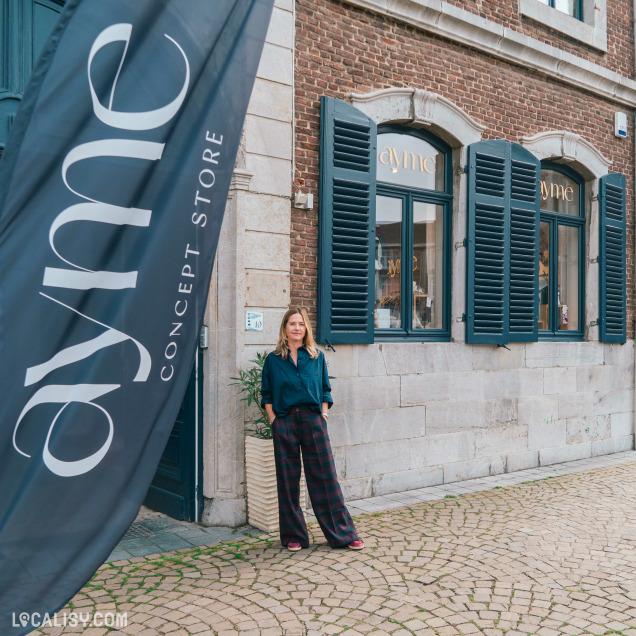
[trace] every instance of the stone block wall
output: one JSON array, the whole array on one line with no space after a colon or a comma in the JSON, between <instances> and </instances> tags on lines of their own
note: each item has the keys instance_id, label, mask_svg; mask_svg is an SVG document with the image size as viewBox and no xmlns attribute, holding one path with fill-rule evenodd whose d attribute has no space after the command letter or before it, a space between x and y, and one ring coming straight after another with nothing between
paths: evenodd
<instances>
[{"instance_id":1,"label":"stone block wall","mask_svg":"<svg viewBox=\"0 0 636 636\"><path fill-rule=\"evenodd\" d=\"M631 449L634 441L634 341L621 346L591 342L510 344L510 351L490 345L468 345L461 343L413 343L336 346L336 352L326 352L335 403L330 415L329 428L343 490L349 500L535 467Z\"/></svg>"},{"instance_id":2,"label":"stone block wall","mask_svg":"<svg viewBox=\"0 0 636 636\"><path fill-rule=\"evenodd\" d=\"M206 321L210 330L210 348L204 352L204 410L204 489L205 505L202 522L206 525L243 525L246 521L244 449L245 421L249 419L237 388L230 384L238 369L249 366L256 353L276 342L280 318L290 302L290 213L293 165L294 0L276 0L244 125L243 136L231 185L216 257L209 297ZM264 315L263 331L245 331L246 311L258 311Z\"/></svg>"}]
</instances>

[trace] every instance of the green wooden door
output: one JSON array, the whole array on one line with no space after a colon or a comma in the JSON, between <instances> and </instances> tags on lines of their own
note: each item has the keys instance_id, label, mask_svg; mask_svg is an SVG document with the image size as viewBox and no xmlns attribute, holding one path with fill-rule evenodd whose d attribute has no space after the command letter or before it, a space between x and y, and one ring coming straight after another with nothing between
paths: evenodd
<instances>
[{"instance_id":1,"label":"green wooden door","mask_svg":"<svg viewBox=\"0 0 636 636\"><path fill-rule=\"evenodd\" d=\"M64 0L0 0L0 154L3 150L10 129L32 71L55 24L64 5Z\"/></svg>"},{"instance_id":2,"label":"green wooden door","mask_svg":"<svg viewBox=\"0 0 636 636\"><path fill-rule=\"evenodd\" d=\"M202 378L201 368L202 356L199 351L179 413L145 500L143 504L177 519L192 521L200 520L202 509Z\"/></svg>"}]
</instances>

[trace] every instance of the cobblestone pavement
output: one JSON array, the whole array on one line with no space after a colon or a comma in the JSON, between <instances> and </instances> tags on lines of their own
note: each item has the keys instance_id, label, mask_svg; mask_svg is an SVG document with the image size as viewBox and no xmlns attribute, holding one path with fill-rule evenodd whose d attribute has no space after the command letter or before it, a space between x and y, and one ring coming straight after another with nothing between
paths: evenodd
<instances>
[{"instance_id":1,"label":"cobblestone pavement","mask_svg":"<svg viewBox=\"0 0 636 636\"><path fill-rule=\"evenodd\" d=\"M477 634L498 635L617 634L636 635L636 462L455 496L356 516L356 525L367 546L364 551L330 550L316 525L311 526L315 544L309 549L292 554L282 548L274 534L105 564L63 612L126 612L128 626L108 633L104 628L44 628L40 634L83 633L88 636L135 634L142 636L204 634L317 635L345 633L355 634L429 635Z\"/></svg>"}]
</instances>

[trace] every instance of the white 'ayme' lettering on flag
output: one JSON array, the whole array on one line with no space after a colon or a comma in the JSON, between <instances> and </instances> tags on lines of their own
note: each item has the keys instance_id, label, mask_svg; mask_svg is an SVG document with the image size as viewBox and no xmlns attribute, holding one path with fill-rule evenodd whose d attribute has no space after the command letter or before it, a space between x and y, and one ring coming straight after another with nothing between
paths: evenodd
<instances>
[{"instance_id":1,"label":"white 'ayme' lettering on flag","mask_svg":"<svg viewBox=\"0 0 636 636\"><path fill-rule=\"evenodd\" d=\"M150 161L160 161L166 144L141 139L135 140L111 138L80 144L67 153L62 165L62 179L69 191L88 202L73 205L60 212L50 227L49 244L54 253L74 269L45 267L42 286L82 290L94 289L117 290L136 288L138 272L92 271L65 258L55 246L55 235L60 228L69 223L84 221L149 228L153 210L126 208L95 200L79 192L70 185L68 174L70 167L81 161L106 157L132 158ZM17 438L18 430L25 417L34 407L49 403L62 405L50 425L42 453L43 461L50 471L61 477L79 476L95 468L108 452L113 440L114 425L110 413L93 401L120 388L120 384L101 384L49 385L39 388L24 407L15 425L13 436L13 447L24 457L31 457L18 446ZM185 62L184 81L176 99L161 108L140 112L122 112L113 109L113 102L119 77L132 36L133 24L114 24L103 30L95 40L88 56L87 70L94 115L102 122L112 128L129 131L148 131L165 125L176 115L186 99L190 78L190 63L182 47L169 35L164 36L177 47ZM84 404L102 412L108 424L106 439L97 451L84 458L72 461L65 461L55 457L50 450L50 441L56 425L63 412L74 404ZM87 320L104 327L106 331L96 338L64 349L45 362L27 369L24 386L29 386L41 381L54 370L92 356L101 350L128 341L133 342L139 351L140 363L133 382L145 382L148 378L152 364L150 353L139 341L40 291L42 296L62 306ZM91 66L96 55L102 48L122 41L125 46L118 71L112 82L108 106L102 105L94 88L91 76Z\"/></svg>"}]
</instances>

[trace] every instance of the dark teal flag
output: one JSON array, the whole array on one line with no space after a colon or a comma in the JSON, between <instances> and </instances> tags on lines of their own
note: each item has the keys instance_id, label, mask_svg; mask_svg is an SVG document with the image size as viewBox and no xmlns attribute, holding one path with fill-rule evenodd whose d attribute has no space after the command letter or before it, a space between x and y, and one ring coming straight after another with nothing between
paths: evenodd
<instances>
[{"instance_id":1,"label":"dark teal flag","mask_svg":"<svg viewBox=\"0 0 636 636\"><path fill-rule=\"evenodd\" d=\"M108 556L135 517L148 488L179 409L191 371L225 205L245 115L272 10L272 0L69 0L33 75L0 165L0 532L0 635L26 634L67 603Z\"/></svg>"}]
</instances>

